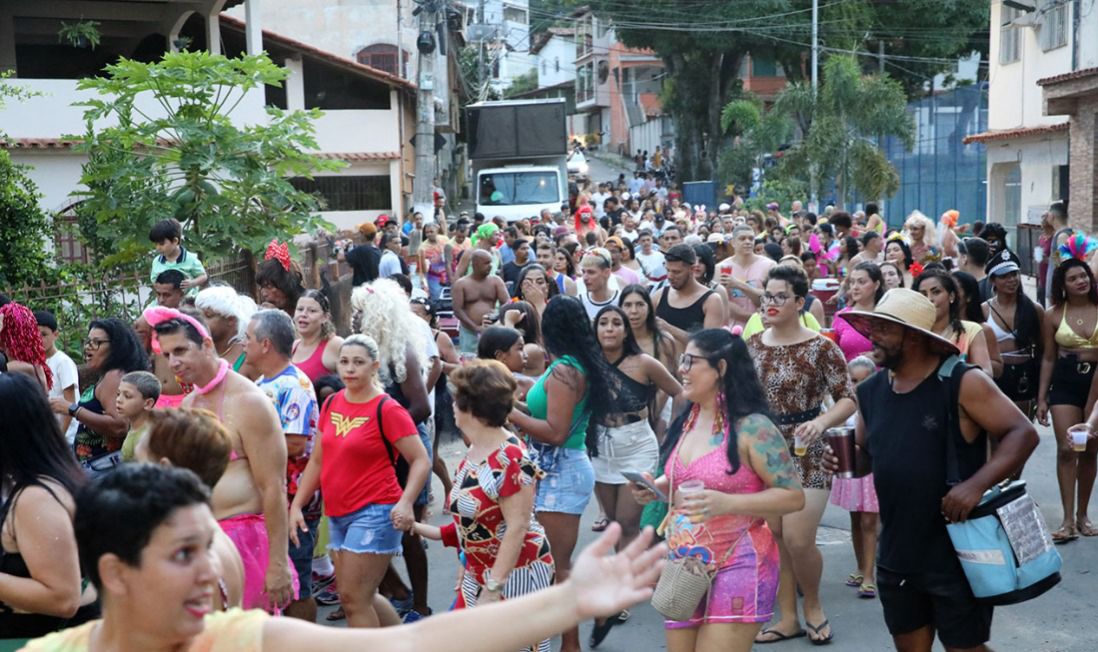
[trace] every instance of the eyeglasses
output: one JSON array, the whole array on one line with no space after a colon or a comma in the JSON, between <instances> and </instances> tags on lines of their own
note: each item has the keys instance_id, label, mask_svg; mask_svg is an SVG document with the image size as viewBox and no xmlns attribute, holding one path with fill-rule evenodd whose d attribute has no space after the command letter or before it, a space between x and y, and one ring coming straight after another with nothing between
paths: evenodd
<instances>
[{"instance_id":1,"label":"eyeglasses","mask_svg":"<svg viewBox=\"0 0 1098 652\"><path fill-rule=\"evenodd\" d=\"M702 360L708 362L709 358L705 356L692 354L683 352L680 356L678 362L679 368L684 372L688 372L690 371L695 360Z\"/></svg>"},{"instance_id":2,"label":"eyeglasses","mask_svg":"<svg viewBox=\"0 0 1098 652\"><path fill-rule=\"evenodd\" d=\"M763 293L760 299L760 303L774 304L777 307L783 307L792 297L784 293L775 294Z\"/></svg>"},{"instance_id":3,"label":"eyeglasses","mask_svg":"<svg viewBox=\"0 0 1098 652\"><path fill-rule=\"evenodd\" d=\"M102 345L111 343L109 339L98 339L90 338L84 340L82 344L84 348L94 351L98 350Z\"/></svg>"}]
</instances>

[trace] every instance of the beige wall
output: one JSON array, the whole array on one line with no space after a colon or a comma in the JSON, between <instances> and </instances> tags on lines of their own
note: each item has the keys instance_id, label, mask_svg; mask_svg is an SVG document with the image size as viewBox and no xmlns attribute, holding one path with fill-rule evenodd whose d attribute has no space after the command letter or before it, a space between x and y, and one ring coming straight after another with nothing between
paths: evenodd
<instances>
[{"instance_id":1,"label":"beige wall","mask_svg":"<svg viewBox=\"0 0 1098 652\"><path fill-rule=\"evenodd\" d=\"M1000 64L1000 18L1003 7L1001 1L992 1L991 12L989 70L989 130L1000 130L1062 123L1068 120L1062 116L1046 116L1043 112L1043 96L1040 88L1036 83L1039 79L1071 71L1072 55L1071 38L1069 34L1068 45L1046 52L1041 49L1037 31L1030 27L1020 28L1021 37L1021 55L1018 61L1008 64Z\"/></svg>"}]
</instances>

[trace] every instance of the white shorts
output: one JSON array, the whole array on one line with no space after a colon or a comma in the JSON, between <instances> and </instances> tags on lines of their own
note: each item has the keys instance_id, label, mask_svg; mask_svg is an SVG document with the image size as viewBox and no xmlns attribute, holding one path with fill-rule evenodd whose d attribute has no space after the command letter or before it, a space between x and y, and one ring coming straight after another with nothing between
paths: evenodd
<instances>
[{"instance_id":1,"label":"white shorts","mask_svg":"<svg viewBox=\"0 0 1098 652\"><path fill-rule=\"evenodd\" d=\"M628 482L620 472L624 471L645 472L654 472L659 458L659 442L647 419L643 419L634 423L610 428L598 427L598 455L590 459L595 472L596 481L600 483L620 485Z\"/></svg>"}]
</instances>

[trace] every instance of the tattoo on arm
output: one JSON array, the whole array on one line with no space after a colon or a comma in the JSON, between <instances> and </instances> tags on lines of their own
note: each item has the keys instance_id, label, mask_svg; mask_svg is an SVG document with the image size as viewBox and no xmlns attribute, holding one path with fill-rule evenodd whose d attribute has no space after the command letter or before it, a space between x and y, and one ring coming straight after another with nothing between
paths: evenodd
<instances>
[{"instance_id":1,"label":"tattoo on arm","mask_svg":"<svg viewBox=\"0 0 1098 652\"><path fill-rule=\"evenodd\" d=\"M770 478L770 485L777 488L790 489L801 487L785 438L775 425L768 419L759 415L751 415L743 420L739 429L740 434L749 438L752 452L764 463L764 467L759 475Z\"/></svg>"}]
</instances>

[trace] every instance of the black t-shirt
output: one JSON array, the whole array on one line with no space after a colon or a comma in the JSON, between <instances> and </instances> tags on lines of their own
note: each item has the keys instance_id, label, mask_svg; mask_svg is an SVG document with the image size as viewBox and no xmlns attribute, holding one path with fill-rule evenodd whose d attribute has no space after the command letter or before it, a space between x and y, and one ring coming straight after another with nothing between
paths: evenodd
<instances>
[{"instance_id":1,"label":"black t-shirt","mask_svg":"<svg viewBox=\"0 0 1098 652\"><path fill-rule=\"evenodd\" d=\"M371 282L377 279L379 275L379 264L382 252L372 245L364 244L353 248L345 253L345 259L351 267L353 272L353 285L358 286L362 284Z\"/></svg>"},{"instance_id":2,"label":"black t-shirt","mask_svg":"<svg viewBox=\"0 0 1098 652\"><path fill-rule=\"evenodd\" d=\"M935 372L909 393L901 394L893 392L888 371L879 371L857 387L858 404L866 426L867 450L872 459L872 469L880 510L881 530L877 561L879 566L898 573L951 570L960 568L941 513L941 501L950 489L946 481L946 435L951 432L956 444L959 474L962 481L972 476L986 461L986 436L982 435L972 444L967 443L947 422L948 386ZM959 411L955 408L952 413L955 420Z\"/></svg>"},{"instance_id":3,"label":"black t-shirt","mask_svg":"<svg viewBox=\"0 0 1098 652\"><path fill-rule=\"evenodd\" d=\"M619 206L618 208L611 210L606 210L605 213L606 217L609 218L610 224L613 226L619 225L622 222L621 217L625 210Z\"/></svg>"},{"instance_id":4,"label":"black t-shirt","mask_svg":"<svg viewBox=\"0 0 1098 652\"><path fill-rule=\"evenodd\" d=\"M521 271L526 265L520 265L512 261L503 265L501 269L501 275L513 295L514 289Z\"/></svg>"}]
</instances>

